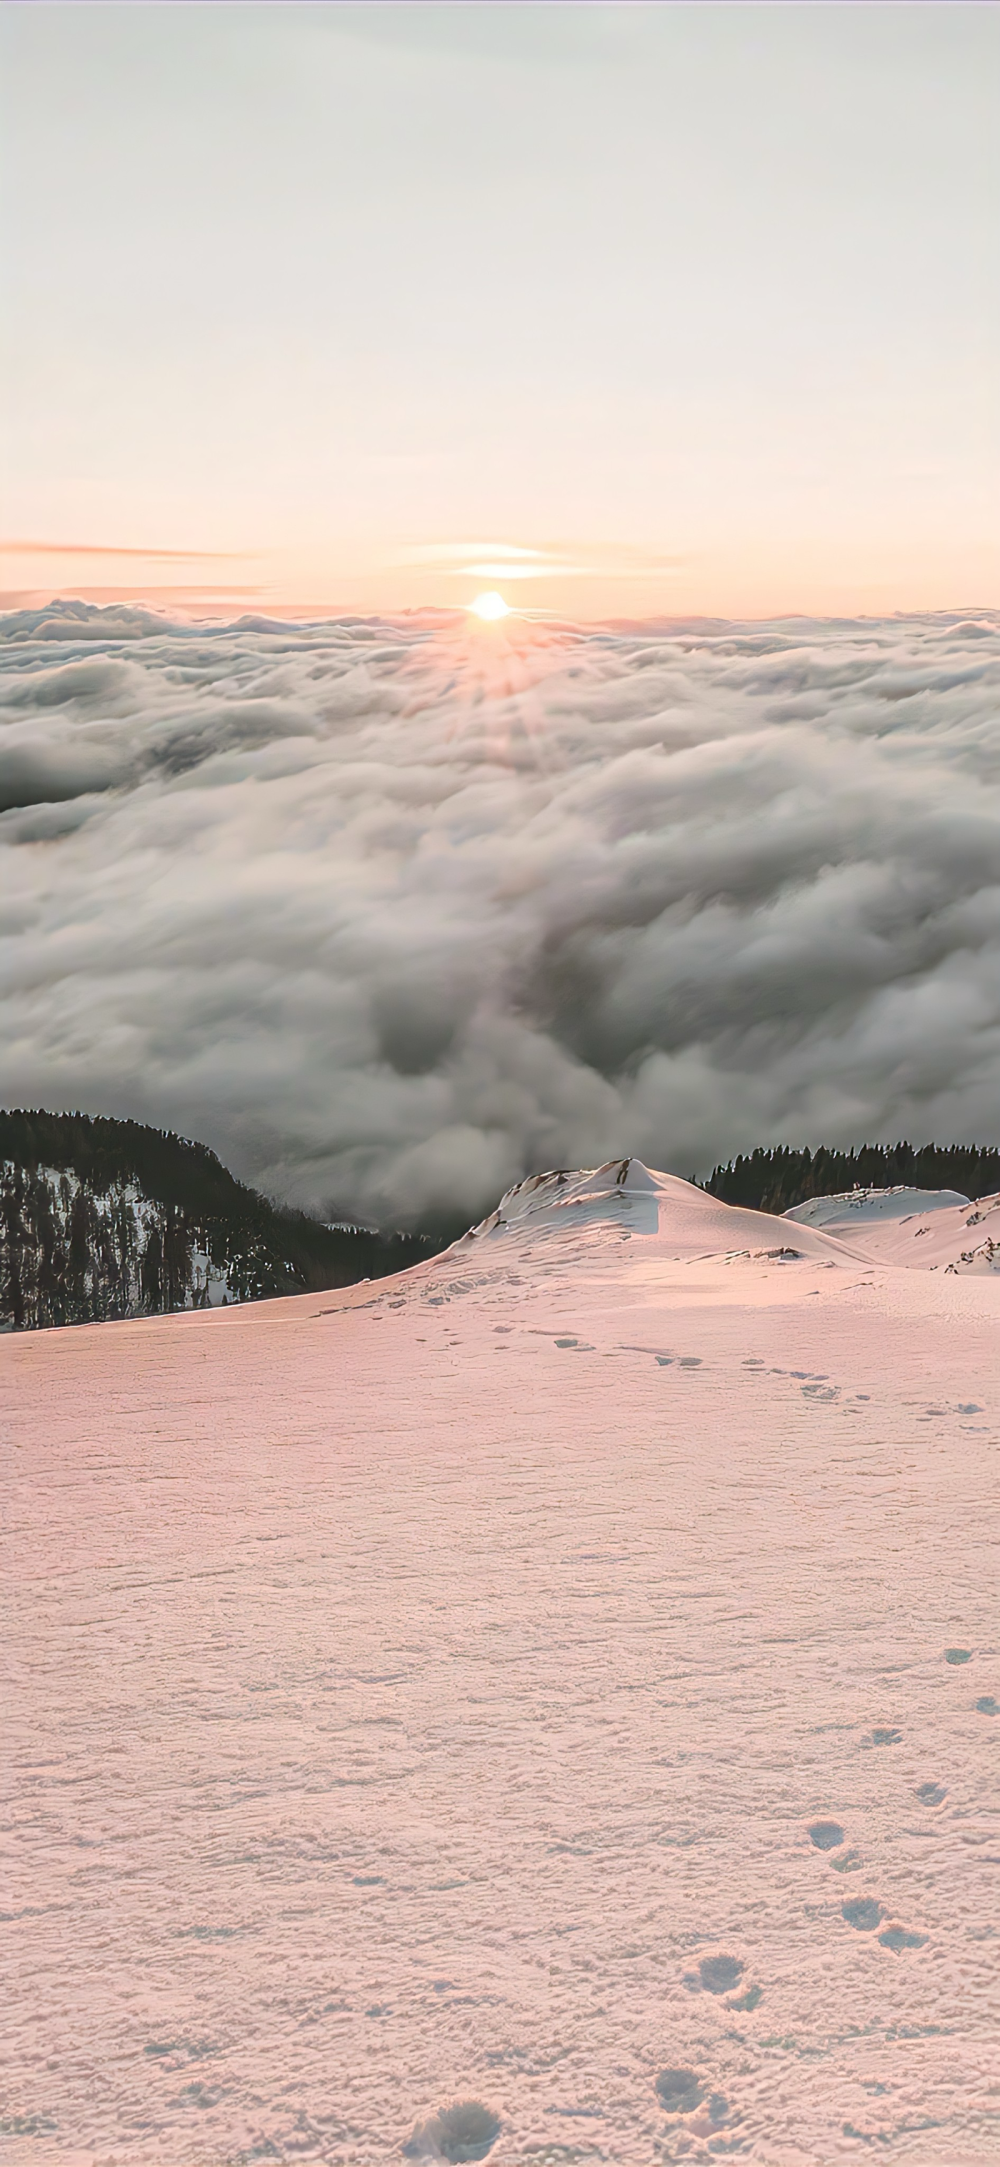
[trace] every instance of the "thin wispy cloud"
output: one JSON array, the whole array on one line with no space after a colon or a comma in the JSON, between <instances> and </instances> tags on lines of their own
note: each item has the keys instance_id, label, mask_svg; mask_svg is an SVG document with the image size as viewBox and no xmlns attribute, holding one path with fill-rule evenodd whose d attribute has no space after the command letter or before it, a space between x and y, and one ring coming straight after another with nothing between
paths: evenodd
<instances>
[{"instance_id":1,"label":"thin wispy cloud","mask_svg":"<svg viewBox=\"0 0 1000 2167\"><path fill-rule=\"evenodd\" d=\"M120 558L152 561L203 562L211 561L226 562L246 561L254 552L231 552L151 547L141 547L72 542L59 542L24 539L0 539L0 555L19 556Z\"/></svg>"},{"instance_id":2,"label":"thin wispy cloud","mask_svg":"<svg viewBox=\"0 0 1000 2167\"><path fill-rule=\"evenodd\" d=\"M237 585L228 581L217 580L207 585L176 581L160 585L143 581L138 592L136 582L126 586L83 583L74 583L74 598L81 602L106 607L110 605L130 605L137 600L160 611L166 621L167 613L207 615L232 619L233 605L242 602L259 602L266 596L268 610L275 608L265 587ZM0 590L0 612L45 606L49 599L43 588ZM302 610L283 607L277 613L295 617L302 616Z\"/></svg>"},{"instance_id":3,"label":"thin wispy cloud","mask_svg":"<svg viewBox=\"0 0 1000 2167\"><path fill-rule=\"evenodd\" d=\"M496 541L444 542L419 545L409 552L404 561L413 562L442 563L463 567L467 561L487 555L515 564L522 561L544 562L552 554L548 550Z\"/></svg>"},{"instance_id":4,"label":"thin wispy cloud","mask_svg":"<svg viewBox=\"0 0 1000 2167\"><path fill-rule=\"evenodd\" d=\"M606 578L668 575L677 571L686 560L662 556L624 545L554 543L540 548L501 542L454 541L420 545L407 553L403 562L439 566L460 577L514 581L590 577Z\"/></svg>"}]
</instances>

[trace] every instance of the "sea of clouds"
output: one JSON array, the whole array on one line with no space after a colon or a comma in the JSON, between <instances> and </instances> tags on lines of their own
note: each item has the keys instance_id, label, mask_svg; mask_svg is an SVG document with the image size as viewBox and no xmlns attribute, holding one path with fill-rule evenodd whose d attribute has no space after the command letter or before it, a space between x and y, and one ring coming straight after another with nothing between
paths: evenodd
<instances>
[{"instance_id":1,"label":"sea of clouds","mask_svg":"<svg viewBox=\"0 0 1000 2167\"><path fill-rule=\"evenodd\" d=\"M509 622L488 631L457 615L297 624L175 625L146 611L66 603L0 618L0 1100L133 1116L198 1137L268 1193L328 1215L398 1226L466 1224L528 1170L595 1163L626 1151L688 1176L759 1142L1000 1141L1000 615L584 628Z\"/></svg>"}]
</instances>

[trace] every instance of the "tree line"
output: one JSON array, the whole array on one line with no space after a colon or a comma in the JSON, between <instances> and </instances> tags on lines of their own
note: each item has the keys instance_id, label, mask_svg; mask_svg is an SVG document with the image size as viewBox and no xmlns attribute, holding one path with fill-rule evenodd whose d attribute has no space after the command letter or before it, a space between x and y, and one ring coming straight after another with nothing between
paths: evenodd
<instances>
[{"instance_id":1,"label":"tree line","mask_svg":"<svg viewBox=\"0 0 1000 2167\"><path fill-rule=\"evenodd\" d=\"M385 1235L353 1227L329 1227L299 1212L278 1209L233 1176L206 1146L136 1122L35 1110L0 1111L0 1325L17 1330L164 1313L225 1300L239 1302L329 1288L403 1269L433 1252L434 1244L416 1235Z\"/></svg>"},{"instance_id":2,"label":"tree line","mask_svg":"<svg viewBox=\"0 0 1000 2167\"><path fill-rule=\"evenodd\" d=\"M973 1199L1000 1191L1000 1149L971 1146L914 1146L904 1141L889 1146L865 1145L850 1151L795 1149L783 1146L758 1150L716 1167L702 1187L724 1202L778 1214L814 1197L838 1195L856 1188L908 1187L933 1190L952 1189Z\"/></svg>"}]
</instances>

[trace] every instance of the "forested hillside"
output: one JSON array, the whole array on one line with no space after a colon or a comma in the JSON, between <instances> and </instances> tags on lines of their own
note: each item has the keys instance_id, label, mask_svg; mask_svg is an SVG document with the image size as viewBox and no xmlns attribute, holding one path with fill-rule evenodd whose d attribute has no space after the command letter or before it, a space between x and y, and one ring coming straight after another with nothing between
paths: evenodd
<instances>
[{"instance_id":1,"label":"forested hillside","mask_svg":"<svg viewBox=\"0 0 1000 2167\"><path fill-rule=\"evenodd\" d=\"M36 1111L0 1111L0 1328L19 1329L107 1320L328 1288L400 1270L433 1253L435 1244L415 1236L374 1234L360 1229L327 1227L299 1213L279 1210L233 1177L208 1147L132 1121Z\"/></svg>"},{"instance_id":2,"label":"forested hillside","mask_svg":"<svg viewBox=\"0 0 1000 2167\"><path fill-rule=\"evenodd\" d=\"M760 1149L716 1168L703 1187L725 1202L779 1214L813 1197L842 1194L856 1187L884 1188L901 1186L928 1189L952 1189L973 1199L1000 1191L1000 1150L966 1146L940 1147L932 1145L916 1148L902 1141L892 1146L865 1145L851 1152L786 1148Z\"/></svg>"}]
</instances>

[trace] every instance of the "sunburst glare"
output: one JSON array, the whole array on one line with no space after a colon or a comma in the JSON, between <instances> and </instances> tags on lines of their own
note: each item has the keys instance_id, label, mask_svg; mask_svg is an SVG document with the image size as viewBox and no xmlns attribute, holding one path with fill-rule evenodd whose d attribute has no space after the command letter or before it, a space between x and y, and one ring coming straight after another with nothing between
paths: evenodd
<instances>
[{"instance_id":1,"label":"sunburst glare","mask_svg":"<svg viewBox=\"0 0 1000 2167\"><path fill-rule=\"evenodd\" d=\"M510 614L510 607L498 591L489 591L478 595L469 607L483 622L495 622Z\"/></svg>"}]
</instances>

